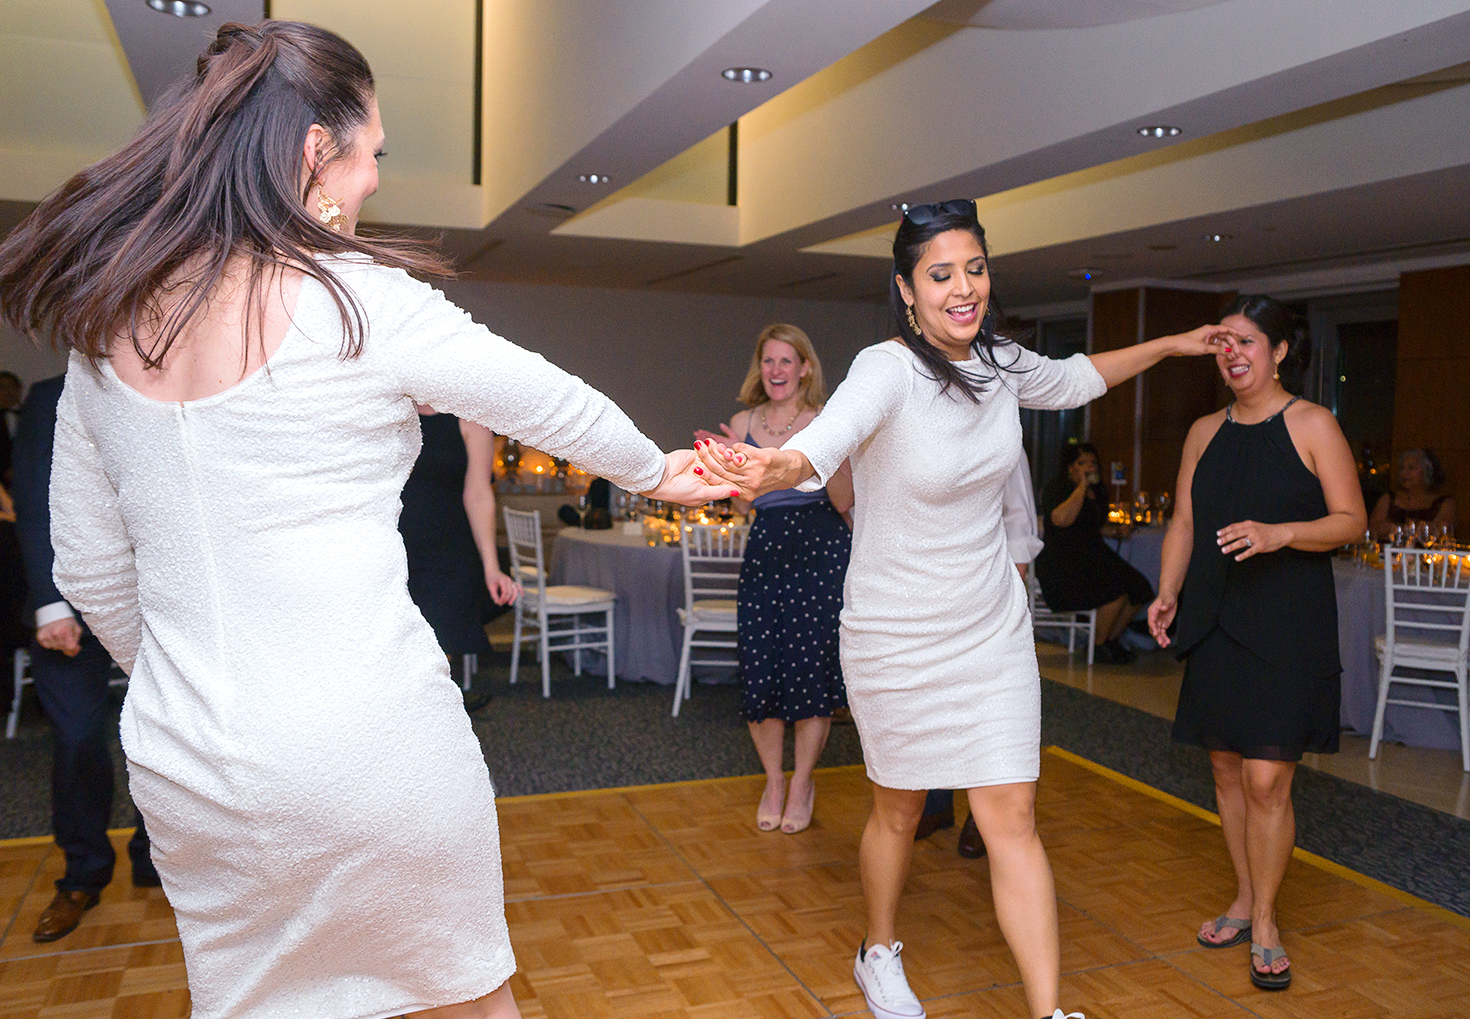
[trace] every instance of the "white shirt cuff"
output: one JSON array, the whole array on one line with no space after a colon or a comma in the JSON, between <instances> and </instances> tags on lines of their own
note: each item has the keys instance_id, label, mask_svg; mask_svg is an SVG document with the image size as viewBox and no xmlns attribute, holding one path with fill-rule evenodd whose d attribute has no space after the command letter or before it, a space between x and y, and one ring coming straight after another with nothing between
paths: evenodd
<instances>
[{"instance_id":1,"label":"white shirt cuff","mask_svg":"<svg viewBox=\"0 0 1470 1019\"><path fill-rule=\"evenodd\" d=\"M37 609L35 615L37 628L62 619L75 618L75 614L70 604L63 600L48 604Z\"/></svg>"}]
</instances>

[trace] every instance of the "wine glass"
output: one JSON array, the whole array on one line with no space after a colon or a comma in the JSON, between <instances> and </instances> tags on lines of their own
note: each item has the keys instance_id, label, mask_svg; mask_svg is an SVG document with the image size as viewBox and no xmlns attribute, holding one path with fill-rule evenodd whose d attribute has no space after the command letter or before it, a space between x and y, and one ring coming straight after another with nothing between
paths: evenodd
<instances>
[{"instance_id":1,"label":"wine glass","mask_svg":"<svg viewBox=\"0 0 1470 1019\"><path fill-rule=\"evenodd\" d=\"M1424 548L1432 548L1432 540L1430 522L1426 521L1420 521L1413 525L1414 529L1414 541L1417 547Z\"/></svg>"}]
</instances>

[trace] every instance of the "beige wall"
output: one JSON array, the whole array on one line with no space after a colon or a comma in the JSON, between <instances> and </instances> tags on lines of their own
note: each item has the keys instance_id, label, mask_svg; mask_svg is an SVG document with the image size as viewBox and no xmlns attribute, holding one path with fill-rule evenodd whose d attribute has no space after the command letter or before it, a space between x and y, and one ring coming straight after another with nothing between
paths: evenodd
<instances>
[{"instance_id":1,"label":"beige wall","mask_svg":"<svg viewBox=\"0 0 1470 1019\"><path fill-rule=\"evenodd\" d=\"M0 321L0 370L9 370L18 375L27 387L32 383L65 372L66 358L46 347L39 347L12 329L7 322Z\"/></svg>"},{"instance_id":2,"label":"beige wall","mask_svg":"<svg viewBox=\"0 0 1470 1019\"><path fill-rule=\"evenodd\" d=\"M787 321L807 331L822 361L829 389L841 380L858 349L889 337L887 307L857 303L464 282L447 285L446 292L481 322L520 345L533 349L600 388L625 408L641 428L664 448L689 445L694 427L715 428L741 407L736 400L758 331L770 322Z\"/></svg>"}]
</instances>

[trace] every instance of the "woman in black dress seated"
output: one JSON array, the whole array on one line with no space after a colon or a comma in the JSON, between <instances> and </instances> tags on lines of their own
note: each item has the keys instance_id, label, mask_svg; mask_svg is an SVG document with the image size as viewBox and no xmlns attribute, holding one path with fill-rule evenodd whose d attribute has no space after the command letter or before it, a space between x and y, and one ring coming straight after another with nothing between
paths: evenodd
<instances>
[{"instance_id":1,"label":"woman in black dress seated","mask_svg":"<svg viewBox=\"0 0 1470 1019\"><path fill-rule=\"evenodd\" d=\"M1101 530L1106 518L1106 497L1099 478L1099 455L1089 443L1069 443L1063 453L1063 473L1052 480L1043 491L1041 512L1044 522L1044 548L1035 561L1036 576L1048 607L1060 613L1097 609L1094 660L1112 664L1128 664L1137 656L1123 647L1118 639L1139 608L1153 600L1154 591L1150 581L1105 543Z\"/></svg>"},{"instance_id":2,"label":"woman in black dress seated","mask_svg":"<svg viewBox=\"0 0 1470 1019\"><path fill-rule=\"evenodd\" d=\"M1151 631L1163 647L1177 612L1176 653L1187 661L1173 732L1174 739L1209 750L1222 829L1238 882L1234 899L1218 918L1204 922L1197 936L1204 947L1223 948L1251 941L1250 980L1263 989L1283 989L1292 979L1276 922L1275 900L1296 840L1290 785L1301 754L1337 752L1341 669L1331 551L1364 533L1366 514L1350 448L1331 412L1293 396L1282 384L1297 379L1307 354L1288 310L1270 298L1243 296L1226 308L1221 321L1237 338L1216 361L1235 402L1195 422L1185 442L1178 480L1176 510L1163 546L1159 596L1148 611Z\"/></svg>"},{"instance_id":3,"label":"woman in black dress seated","mask_svg":"<svg viewBox=\"0 0 1470 1019\"><path fill-rule=\"evenodd\" d=\"M1445 490L1446 478L1439 460L1431 449L1407 449L1399 456L1394 474L1394 489L1378 498L1369 521L1374 535L1380 541L1389 541L1395 526L1426 522L1433 528L1452 527L1456 518L1456 503L1454 497Z\"/></svg>"}]
</instances>

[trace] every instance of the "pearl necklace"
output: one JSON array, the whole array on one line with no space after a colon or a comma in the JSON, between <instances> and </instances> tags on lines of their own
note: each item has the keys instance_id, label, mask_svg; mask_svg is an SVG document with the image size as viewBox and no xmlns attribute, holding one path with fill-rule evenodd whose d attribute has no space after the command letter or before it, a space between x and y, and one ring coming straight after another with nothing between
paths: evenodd
<instances>
[{"instance_id":1,"label":"pearl necklace","mask_svg":"<svg viewBox=\"0 0 1470 1019\"><path fill-rule=\"evenodd\" d=\"M773 436L783 435L789 433L792 429L801 412L799 409L784 429L778 431L770 427L766 414L766 408L763 406L760 411L760 419L763 429Z\"/></svg>"}]
</instances>

